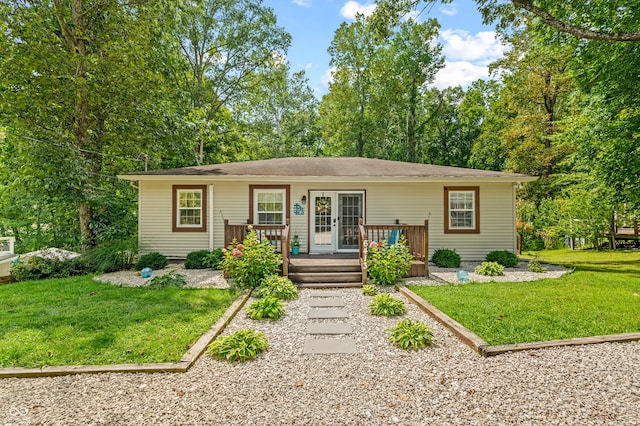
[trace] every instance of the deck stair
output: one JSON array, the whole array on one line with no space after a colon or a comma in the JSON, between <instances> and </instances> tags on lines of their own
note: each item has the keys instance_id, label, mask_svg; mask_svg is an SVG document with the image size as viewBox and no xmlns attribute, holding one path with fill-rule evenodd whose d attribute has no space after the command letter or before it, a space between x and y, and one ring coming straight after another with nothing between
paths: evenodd
<instances>
[{"instance_id":1,"label":"deck stair","mask_svg":"<svg viewBox=\"0 0 640 426\"><path fill-rule=\"evenodd\" d=\"M348 257L342 256L294 256L290 258L289 269L289 278L297 285L301 288L349 287L360 287L362 284L362 273L359 261L355 256Z\"/></svg>"}]
</instances>

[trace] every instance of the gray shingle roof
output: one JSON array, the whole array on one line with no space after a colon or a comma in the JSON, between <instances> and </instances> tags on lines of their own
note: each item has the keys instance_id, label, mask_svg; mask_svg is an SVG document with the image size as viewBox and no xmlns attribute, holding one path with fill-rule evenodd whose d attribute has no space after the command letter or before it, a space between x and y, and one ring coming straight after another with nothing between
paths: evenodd
<instances>
[{"instance_id":1,"label":"gray shingle roof","mask_svg":"<svg viewBox=\"0 0 640 426\"><path fill-rule=\"evenodd\" d=\"M392 161L357 157L292 157L275 159L196 166L143 172L129 173L121 176L129 179L133 176L231 176L280 177L362 177L379 178L384 177L415 178L499 178L516 180L520 178L530 180L530 176L522 174L516 174L493 171Z\"/></svg>"}]
</instances>

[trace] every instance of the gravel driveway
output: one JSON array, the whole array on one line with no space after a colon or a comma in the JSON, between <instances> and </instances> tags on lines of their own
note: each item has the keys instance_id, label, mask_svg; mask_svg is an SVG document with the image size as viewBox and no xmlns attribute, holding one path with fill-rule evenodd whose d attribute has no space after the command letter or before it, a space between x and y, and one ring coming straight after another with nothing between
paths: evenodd
<instances>
[{"instance_id":1,"label":"gravel driveway","mask_svg":"<svg viewBox=\"0 0 640 426\"><path fill-rule=\"evenodd\" d=\"M574 425L640 425L640 344L636 342L559 348L509 354L491 358L481 358L408 302L408 317L430 323L434 331L434 347L418 352L404 352L388 343L384 331L399 320L369 316L367 306L370 300L357 289L341 289L350 316L347 321L353 325L358 354L302 355L310 292L316 290L303 290L299 299L287 303L287 314L277 322L254 322L240 313L231 323L225 334L250 326L268 335L271 347L255 361L242 364L231 364L203 356L189 372L182 374L109 374L0 380L0 425L40 424L71 425L421 425L429 424L476 425L524 424L529 425L565 424Z\"/></svg>"}]
</instances>

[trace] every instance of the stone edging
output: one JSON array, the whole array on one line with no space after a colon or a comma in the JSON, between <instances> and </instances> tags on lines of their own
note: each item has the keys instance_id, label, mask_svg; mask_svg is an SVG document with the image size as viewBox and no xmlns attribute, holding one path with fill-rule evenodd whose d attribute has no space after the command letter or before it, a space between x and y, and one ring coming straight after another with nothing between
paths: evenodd
<instances>
[{"instance_id":1,"label":"stone edging","mask_svg":"<svg viewBox=\"0 0 640 426\"><path fill-rule=\"evenodd\" d=\"M39 368L6 368L0 369L0 379L14 377L24 378L31 377L48 377L78 374L115 373L141 373L172 372L183 373L189 370L204 352L209 344L221 333L249 299L251 292L247 292L237 299L208 331L200 337L182 357L179 362L167 363L133 364L99 365L69 366L46 366Z\"/></svg>"},{"instance_id":2,"label":"stone edging","mask_svg":"<svg viewBox=\"0 0 640 426\"><path fill-rule=\"evenodd\" d=\"M489 345L478 336L421 298L416 294L404 286L396 286L397 290L400 292L429 316L446 327L464 343L479 354L485 357L493 356L511 352L539 349L562 346L570 346L610 342L640 341L640 332L587 337L536 342L501 345Z\"/></svg>"}]
</instances>

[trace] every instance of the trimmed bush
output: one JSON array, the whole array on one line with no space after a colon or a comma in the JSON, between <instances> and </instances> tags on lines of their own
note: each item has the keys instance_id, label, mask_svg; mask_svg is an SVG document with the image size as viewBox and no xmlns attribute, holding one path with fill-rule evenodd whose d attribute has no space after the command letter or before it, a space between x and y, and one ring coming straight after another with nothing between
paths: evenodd
<instances>
[{"instance_id":1,"label":"trimmed bush","mask_svg":"<svg viewBox=\"0 0 640 426\"><path fill-rule=\"evenodd\" d=\"M384 294L380 294L374 297L372 301L369 305L370 312L372 315L385 316L397 316L406 313L407 309L405 305L401 300L394 298L385 292Z\"/></svg>"},{"instance_id":2,"label":"trimmed bush","mask_svg":"<svg viewBox=\"0 0 640 426\"><path fill-rule=\"evenodd\" d=\"M163 255L158 252L152 252L145 255L141 256L136 264L136 270L141 270L147 266L153 270L158 270L163 268L167 266L168 262L167 257Z\"/></svg>"},{"instance_id":3,"label":"trimmed bush","mask_svg":"<svg viewBox=\"0 0 640 426\"><path fill-rule=\"evenodd\" d=\"M206 250L197 250L189 253L186 258L184 264L185 269L204 269L209 268L209 259L210 251Z\"/></svg>"},{"instance_id":4,"label":"trimmed bush","mask_svg":"<svg viewBox=\"0 0 640 426\"><path fill-rule=\"evenodd\" d=\"M215 269L219 269L222 261L223 261L224 257L224 253L223 249L219 248L217 248L210 252L208 256L208 262L207 262L210 268Z\"/></svg>"},{"instance_id":5,"label":"trimmed bush","mask_svg":"<svg viewBox=\"0 0 640 426\"><path fill-rule=\"evenodd\" d=\"M451 268L455 268L459 267L461 263L461 259L459 254L455 250L447 249L438 249L434 251L432 256L431 261L439 267Z\"/></svg>"},{"instance_id":6,"label":"trimmed bush","mask_svg":"<svg viewBox=\"0 0 640 426\"><path fill-rule=\"evenodd\" d=\"M486 276L499 276L504 274L504 266L496 262L483 262L475 268L475 273Z\"/></svg>"},{"instance_id":7,"label":"trimmed bush","mask_svg":"<svg viewBox=\"0 0 640 426\"><path fill-rule=\"evenodd\" d=\"M265 298L259 299L251 304L246 310L247 316L254 320L261 320L265 319L276 320L280 318L285 312L285 307L279 299L274 297L269 297Z\"/></svg>"},{"instance_id":8,"label":"trimmed bush","mask_svg":"<svg viewBox=\"0 0 640 426\"><path fill-rule=\"evenodd\" d=\"M85 263L81 256L73 259L63 260L43 258L34 256L28 259L24 262L19 262L12 267L11 274L16 281L21 281L36 280L52 278L63 278L87 274L90 270Z\"/></svg>"},{"instance_id":9,"label":"trimmed bush","mask_svg":"<svg viewBox=\"0 0 640 426\"><path fill-rule=\"evenodd\" d=\"M407 350L419 350L431 345L433 334L430 328L427 324L418 321L413 322L408 318L398 322L396 326L388 330L390 341L400 348Z\"/></svg>"},{"instance_id":10,"label":"trimmed bush","mask_svg":"<svg viewBox=\"0 0 640 426\"><path fill-rule=\"evenodd\" d=\"M210 346L208 353L213 356L231 362L242 362L253 359L259 354L266 350L269 346L267 338L263 333L250 329L243 329L225 337L220 336Z\"/></svg>"},{"instance_id":11,"label":"trimmed bush","mask_svg":"<svg viewBox=\"0 0 640 426\"><path fill-rule=\"evenodd\" d=\"M516 267L518 264L518 259L517 255L509 251L503 250L493 251L487 254L485 258L486 262L496 262L505 267Z\"/></svg>"},{"instance_id":12,"label":"trimmed bush","mask_svg":"<svg viewBox=\"0 0 640 426\"><path fill-rule=\"evenodd\" d=\"M291 300L297 298L299 294L299 290L289 278L276 275L270 275L265 278L260 286L256 288L253 294L257 297L261 298L272 297L282 300Z\"/></svg>"}]
</instances>

